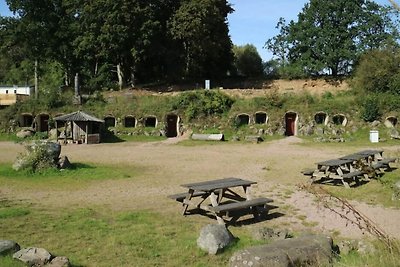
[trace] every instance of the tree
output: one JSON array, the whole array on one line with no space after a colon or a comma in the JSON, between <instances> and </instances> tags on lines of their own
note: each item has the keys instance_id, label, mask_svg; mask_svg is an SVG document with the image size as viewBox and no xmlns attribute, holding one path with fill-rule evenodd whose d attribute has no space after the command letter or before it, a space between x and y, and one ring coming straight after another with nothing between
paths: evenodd
<instances>
[{"instance_id":1,"label":"tree","mask_svg":"<svg viewBox=\"0 0 400 267\"><path fill-rule=\"evenodd\" d=\"M363 52L370 49L383 47L397 38L397 33L388 14L388 10L369 0L338 0L334 1L310 0L299 14L297 22L291 21L287 26L282 19L278 24L281 31L279 35L267 41L266 47L282 60L287 59L288 63L300 67L307 75L320 75L327 72L333 76L347 75L351 72L359 57ZM284 56L281 51L285 51Z\"/></svg>"},{"instance_id":2,"label":"tree","mask_svg":"<svg viewBox=\"0 0 400 267\"><path fill-rule=\"evenodd\" d=\"M229 32L227 22L227 17L233 10L226 0L183 0L181 5L173 16L170 21L170 33L173 39L179 42L183 52L184 72L184 77L202 78L207 77L211 78L224 76L230 68L233 60L232 49L232 44L229 36Z\"/></svg>"},{"instance_id":3,"label":"tree","mask_svg":"<svg viewBox=\"0 0 400 267\"><path fill-rule=\"evenodd\" d=\"M382 92L390 92L396 94L400 94L400 73L399 68L400 62L399 49L395 48L390 49L379 50L377 49L369 51L362 56L354 74L353 82L353 86L360 91L363 92L377 93Z\"/></svg>"},{"instance_id":4,"label":"tree","mask_svg":"<svg viewBox=\"0 0 400 267\"><path fill-rule=\"evenodd\" d=\"M234 63L237 73L244 76L249 77L257 77L263 75L263 66L262 59L257 50L255 46L251 44L247 44L243 46L233 46L234 59Z\"/></svg>"}]
</instances>

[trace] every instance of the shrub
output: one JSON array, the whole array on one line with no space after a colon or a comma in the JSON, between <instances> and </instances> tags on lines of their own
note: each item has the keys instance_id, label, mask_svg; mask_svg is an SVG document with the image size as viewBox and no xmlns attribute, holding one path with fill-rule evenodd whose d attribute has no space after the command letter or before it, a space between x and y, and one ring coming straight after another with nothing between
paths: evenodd
<instances>
[{"instance_id":1,"label":"shrub","mask_svg":"<svg viewBox=\"0 0 400 267\"><path fill-rule=\"evenodd\" d=\"M363 108L361 116L363 120L367 122L371 122L380 118L381 115L379 106L379 102L378 98L373 95L366 97L362 105L362 109Z\"/></svg>"},{"instance_id":2,"label":"shrub","mask_svg":"<svg viewBox=\"0 0 400 267\"><path fill-rule=\"evenodd\" d=\"M226 113L225 112L229 111L234 102L234 100L219 91L211 90L205 90L203 91L197 91L188 93L184 93L180 95L173 101L172 106L172 110L180 110L184 111L188 120L190 120L202 116L207 116Z\"/></svg>"}]
</instances>

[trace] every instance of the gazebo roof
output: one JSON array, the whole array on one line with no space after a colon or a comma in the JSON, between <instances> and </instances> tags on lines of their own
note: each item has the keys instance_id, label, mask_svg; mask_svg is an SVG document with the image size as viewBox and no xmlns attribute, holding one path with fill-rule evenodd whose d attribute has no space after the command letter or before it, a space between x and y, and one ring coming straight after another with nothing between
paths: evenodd
<instances>
[{"instance_id":1,"label":"gazebo roof","mask_svg":"<svg viewBox=\"0 0 400 267\"><path fill-rule=\"evenodd\" d=\"M54 118L55 121L88 121L93 122L104 123L104 120L99 119L86 113L81 111L77 111L72 113L60 116Z\"/></svg>"}]
</instances>

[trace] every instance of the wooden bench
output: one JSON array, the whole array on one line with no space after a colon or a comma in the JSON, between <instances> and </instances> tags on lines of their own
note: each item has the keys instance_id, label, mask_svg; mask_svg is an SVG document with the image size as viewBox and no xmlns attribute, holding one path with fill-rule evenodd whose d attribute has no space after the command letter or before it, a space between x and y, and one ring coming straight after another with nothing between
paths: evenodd
<instances>
[{"instance_id":1,"label":"wooden bench","mask_svg":"<svg viewBox=\"0 0 400 267\"><path fill-rule=\"evenodd\" d=\"M385 158L379 161L378 162L378 163L387 164L391 163L396 161L396 158Z\"/></svg>"},{"instance_id":2,"label":"wooden bench","mask_svg":"<svg viewBox=\"0 0 400 267\"><path fill-rule=\"evenodd\" d=\"M314 169L306 169L300 172L302 173L302 174L306 176L312 176L315 171Z\"/></svg>"},{"instance_id":3,"label":"wooden bench","mask_svg":"<svg viewBox=\"0 0 400 267\"><path fill-rule=\"evenodd\" d=\"M249 214L249 210L257 221L260 217L260 216L264 217L268 214L267 203L273 202L273 199L263 198L257 198L250 200L246 200L238 202L223 204L214 207L209 205L209 210L215 213L218 219L219 217L222 221L222 215L226 215L227 217L231 217L229 223L235 223L239 218L245 214Z\"/></svg>"},{"instance_id":4,"label":"wooden bench","mask_svg":"<svg viewBox=\"0 0 400 267\"><path fill-rule=\"evenodd\" d=\"M181 193L172 195L169 195L168 198L173 199L179 202L183 202L186 197L187 197L188 193L186 191L185 193ZM192 196L193 197L198 197L202 196L206 194L206 192L202 191L195 191Z\"/></svg>"},{"instance_id":5,"label":"wooden bench","mask_svg":"<svg viewBox=\"0 0 400 267\"><path fill-rule=\"evenodd\" d=\"M263 207L268 203L270 203L274 201L272 199L264 198L257 198L255 199L247 200L243 201L225 204L223 204L213 207L214 206L209 206L210 210L217 213L221 213L235 210L239 210L248 208L253 207Z\"/></svg>"},{"instance_id":6,"label":"wooden bench","mask_svg":"<svg viewBox=\"0 0 400 267\"><path fill-rule=\"evenodd\" d=\"M343 177L344 179L348 179L360 176L363 176L365 173L361 171L354 171L349 173L343 174L342 178Z\"/></svg>"}]
</instances>

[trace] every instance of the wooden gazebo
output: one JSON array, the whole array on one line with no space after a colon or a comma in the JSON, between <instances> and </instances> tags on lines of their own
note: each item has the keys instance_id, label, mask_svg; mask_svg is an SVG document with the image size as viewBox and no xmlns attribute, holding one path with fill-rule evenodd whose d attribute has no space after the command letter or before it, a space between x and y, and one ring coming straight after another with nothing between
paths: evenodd
<instances>
[{"instance_id":1,"label":"wooden gazebo","mask_svg":"<svg viewBox=\"0 0 400 267\"><path fill-rule=\"evenodd\" d=\"M60 116L54 118L56 128L58 134L58 125L63 124L65 129L58 135L58 139L64 139L67 143L70 139L71 141L69 142L78 143L92 144L100 142L100 137L101 125L104 124L104 120L99 119L86 113L81 111L77 111L72 113Z\"/></svg>"}]
</instances>

